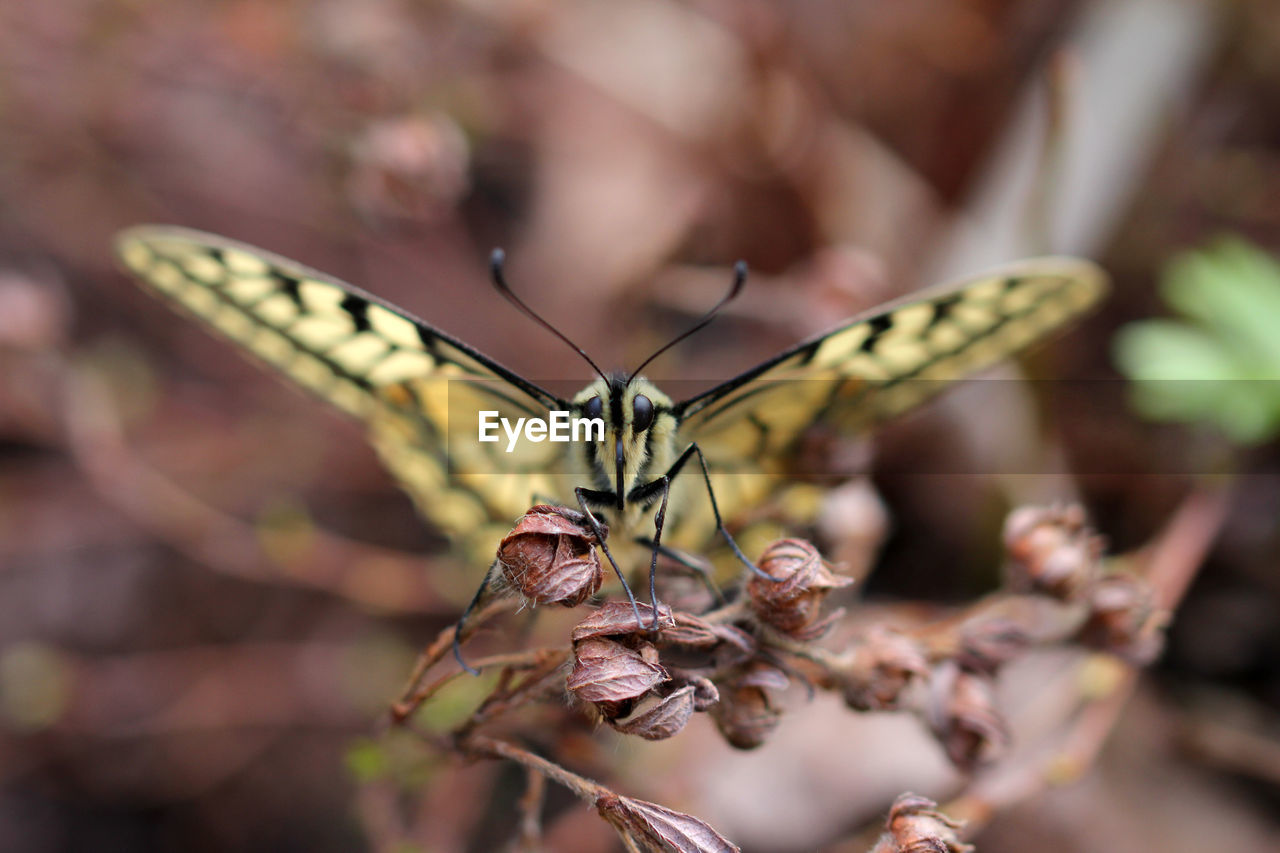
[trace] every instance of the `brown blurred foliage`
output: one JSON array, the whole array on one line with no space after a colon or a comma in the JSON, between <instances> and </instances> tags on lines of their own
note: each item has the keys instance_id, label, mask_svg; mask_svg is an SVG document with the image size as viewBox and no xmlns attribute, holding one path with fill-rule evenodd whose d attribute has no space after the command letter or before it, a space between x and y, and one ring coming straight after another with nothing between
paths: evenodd
<instances>
[{"instance_id":1,"label":"brown blurred foliage","mask_svg":"<svg viewBox=\"0 0 1280 853\"><path fill-rule=\"evenodd\" d=\"M1040 382L1015 390L1007 408L966 404L963 391L881 432L870 467L892 527L863 595L941 617L1000 583L999 530L1007 510L1031 500L1080 499L1114 552L1137 560L1195 485L1170 459L1202 459L1208 438L1134 420L1106 357L1112 332L1126 320L1161 311L1151 284L1171 253L1227 229L1280 251L1280 9L1268 0L938 0L771 3L761 0L516 2L92 0L0 3L0 850L386 850L409 838L423 850L498 850L511 841L524 779L511 764L455 762L411 744L374 750L363 744L424 644L457 616L484 570L455 564L378 467L358 428L294 393L144 295L112 266L110 235L135 222L173 222L244 239L359 284L563 392L590 375L571 353L504 305L485 283L488 249L503 244L519 288L601 363L634 363L715 300L739 256L755 271L747 293L715 326L654 366L651 378L713 382L961 262L951 242L961 223L977 222L1024 119L1049 133L1030 169L1051 172L1059 100L1085 112L1122 95L1164 105L1145 133L1104 125L1080 155L1112 194L1049 179L1005 202L1006 216L1041 234L1022 249L1087 252L1113 272L1115 294L1095 317L1026 361L1030 376L1090 380L1087 404L1065 406ZM980 819L979 851L1267 850L1280 830L1280 620L1276 620L1280 452L1270 445L1238 458L1232 513L1176 620L1156 673L1139 681L1095 767L1074 785L1019 802L989 780L982 802L1012 804ZM928 734L889 714L851 716L839 700L791 689L781 720L746 678L727 728L761 749L734 754L703 718L663 744L618 747L620 735L574 728L556 744L581 772L617 780L626 797L600 807L612 821L657 832L695 813L746 850L870 849L901 791L920 791L945 805L959 781ZM851 707L887 707L924 666L919 650L883 633L859 666L883 679L844 687ZM1035 657L1000 674L1015 745L1060 698L1041 684L1063 661ZM543 817L545 850L615 850L612 830L552 784ZM1118 584L1090 638L1149 657L1150 604ZM883 845L921 831L903 803L950 831L922 797L898 802ZM974 668L952 683L982 723L990 682ZM1070 207L1083 225L1061 242L1041 220ZM1090 76L1090 46L1102 42L1129 61ZM875 551L875 536L828 550L846 564ZM976 657L1003 654L1003 635L974 639ZM884 525L879 504L845 493L865 513Z\"/></svg>"}]
</instances>

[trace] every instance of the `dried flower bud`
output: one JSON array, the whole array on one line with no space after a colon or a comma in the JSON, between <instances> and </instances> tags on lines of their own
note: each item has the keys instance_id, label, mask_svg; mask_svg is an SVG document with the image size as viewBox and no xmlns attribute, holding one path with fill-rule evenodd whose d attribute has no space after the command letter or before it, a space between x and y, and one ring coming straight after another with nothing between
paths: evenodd
<instances>
[{"instance_id":1,"label":"dried flower bud","mask_svg":"<svg viewBox=\"0 0 1280 853\"><path fill-rule=\"evenodd\" d=\"M637 602L637 609L633 611L629 602L619 601L611 601L604 604L575 626L571 633L571 638L574 643L594 637L641 635L648 636L653 620L653 610L651 605ZM658 613L660 630L675 624L675 618L668 607L660 605ZM640 622L635 621L636 610L640 613Z\"/></svg>"},{"instance_id":2,"label":"dried flower bud","mask_svg":"<svg viewBox=\"0 0 1280 853\"><path fill-rule=\"evenodd\" d=\"M771 664L758 660L754 660L747 664L733 677L732 682L737 686L751 686L760 688L780 691L789 688L790 680L782 670Z\"/></svg>"},{"instance_id":3,"label":"dried flower bud","mask_svg":"<svg viewBox=\"0 0 1280 853\"><path fill-rule=\"evenodd\" d=\"M759 568L776 580L753 576L747 586L751 609L759 620L782 633L799 640L809 640L821 635L832 621L819 619L821 605L831 590L852 584L854 579L833 573L812 544L800 539L781 539L766 548L760 559Z\"/></svg>"},{"instance_id":4,"label":"dried flower bud","mask_svg":"<svg viewBox=\"0 0 1280 853\"><path fill-rule=\"evenodd\" d=\"M1159 655L1163 644L1163 630L1168 621L1168 613L1156 607L1149 586L1140 579L1129 575L1116 574L1101 578L1088 592L1090 615L1080 632L1080 641L1091 647L1110 652L1135 664L1142 665L1149 663Z\"/></svg>"},{"instance_id":5,"label":"dried flower bud","mask_svg":"<svg viewBox=\"0 0 1280 853\"><path fill-rule=\"evenodd\" d=\"M915 640L887 627L875 626L868 631L860 644L854 647L848 667L841 672L841 682L846 703L855 710L890 710L897 707L902 693L913 680L925 678L928 672L927 662L923 652Z\"/></svg>"},{"instance_id":6,"label":"dried flower bud","mask_svg":"<svg viewBox=\"0 0 1280 853\"><path fill-rule=\"evenodd\" d=\"M652 644L642 642L637 650L607 638L595 637L574 644L574 665L566 683L567 689L581 701L594 704L606 719L614 719L628 714L635 701L669 678L667 671L658 662L658 651Z\"/></svg>"},{"instance_id":7,"label":"dried flower bud","mask_svg":"<svg viewBox=\"0 0 1280 853\"><path fill-rule=\"evenodd\" d=\"M657 640L660 645L671 645L694 649L705 649L713 647L723 641L719 630L725 626L714 625L693 614L685 612L675 612L673 623L662 627Z\"/></svg>"},{"instance_id":8,"label":"dried flower bud","mask_svg":"<svg viewBox=\"0 0 1280 853\"><path fill-rule=\"evenodd\" d=\"M1087 527L1084 510L1078 504L1064 507L1023 507L1010 514L1004 527L1004 543L1010 559L1008 584L1017 592L1038 592L1065 601L1074 599L1097 575L1103 541Z\"/></svg>"},{"instance_id":9,"label":"dried flower bud","mask_svg":"<svg viewBox=\"0 0 1280 853\"><path fill-rule=\"evenodd\" d=\"M780 722L780 712L772 707L765 691L757 687L744 686L721 691L721 701L711 709L710 714L721 734L729 744L738 749L747 750L761 746Z\"/></svg>"},{"instance_id":10,"label":"dried flower bud","mask_svg":"<svg viewBox=\"0 0 1280 853\"><path fill-rule=\"evenodd\" d=\"M1029 646L1030 638L1025 628L1009 619L995 618L968 623L962 627L956 661L962 667L968 670L993 675L999 667L1021 654Z\"/></svg>"},{"instance_id":11,"label":"dried flower bud","mask_svg":"<svg viewBox=\"0 0 1280 853\"><path fill-rule=\"evenodd\" d=\"M719 690L714 683L707 679L695 676L689 683L694 689L694 710L700 712L706 711L720 702Z\"/></svg>"},{"instance_id":12,"label":"dried flower bud","mask_svg":"<svg viewBox=\"0 0 1280 853\"><path fill-rule=\"evenodd\" d=\"M906 792L899 796L891 808L886 824L886 830L870 853L969 853L974 850L973 846L961 842L957 831L964 825L936 810L936 803L924 797Z\"/></svg>"},{"instance_id":13,"label":"dried flower bud","mask_svg":"<svg viewBox=\"0 0 1280 853\"><path fill-rule=\"evenodd\" d=\"M539 505L531 508L501 542L496 556L505 580L537 604L558 603L568 607L577 606L597 592L602 584L602 569L596 549L597 540L583 514L567 508Z\"/></svg>"},{"instance_id":14,"label":"dried flower bud","mask_svg":"<svg viewBox=\"0 0 1280 853\"><path fill-rule=\"evenodd\" d=\"M617 830L624 840L638 849L671 853L739 853L740 849L718 833L708 824L690 815L665 808L656 804L610 793L599 798L595 804L599 814Z\"/></svg>"},{"instance_id":15,"label":"dried flower bud","mask_svg":"<svg viewBox=\"0 0 1280 853\"><path fill-rule=\"evenodd\" d=\"M787 676L775 667L754 660L732 676L720 688L720 702L710 709L710 714L722 735L730 745L743 750L759 747L780 722L781 712L771 706L766 689L785 689L789 683Z\"/></svg>"},{"instance_id":16,"label":"dried flower bud","mask_svg":"<svg viewBox=\"0 0 1280 853\"><path fill-rule=\"evenodd\" d=\"M993 683L988 676L963 670L951 661L936 667L930 682L931 689L926 716L932 730L943 746L949 759L959 768L967 772L995 757L1008 741L1007 726L995 706Z\"/></svg>"},{"instance_id":17,"label":"dried flower bud","mask_svg":"<svg viewBox=\"0 0 1280 853\"><path fill-rule=\"evenodd\" d=\"M753 635L733 625L710 623L692 614L677 611L674 615L674 623L663 626L653 640L662 651L663 657L669 664L691 672L704 669L710 672L722 672L727 668L744 663L754 656L758 648L757 640Z\"/></svg>"},{"instance_id":18,"label":"dried flower bud","mask_svg":"<svg viewBox=\"0 0 1280 853\"><path fill-rule=\"evenodd\" d=\"M610 724L620 733L637 735L648 740L661 740L671 737L684 728L694 711L704 710L719 701L718 692L712 683L700 678L697 683L689 683L663 698L650 707L629 717L625 721L609 720Z\"/></svg>"}]
</instances>

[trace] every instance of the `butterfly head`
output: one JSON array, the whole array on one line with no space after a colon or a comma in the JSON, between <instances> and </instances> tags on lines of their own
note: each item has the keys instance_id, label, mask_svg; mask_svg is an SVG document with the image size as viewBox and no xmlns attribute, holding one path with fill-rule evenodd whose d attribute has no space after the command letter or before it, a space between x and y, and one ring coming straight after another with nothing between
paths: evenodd
<instances>
[{"instance_id":1,"label":"butterfly head","mask_svg":"<svg viewBox=\"0 0 1280 853\"><path fill-rule=\"evenodd\" d=\"M638 485L643 485L665 470L673 460L674 438L678 424L672 399L643 377L632 377L622 373L613 373L596 380L574 398L573 403L577 417L602 419L605 425L603 441L587 441L586 454L598 488L615 494L617 507L620 511L625 506L627 494Z\"/></svg>"},{"instance_id":2,"label":"butterfly head","mask_svg":"<svg viewBox=\"0 0 1280 853\"><path fill-rule=\"evenodd\" d=\"M575 397L573 403L577 416L604 421L604 440L586 440L584 448L596 491L612 493L617 511L625 510L628 497L634 489L651 483L666 470L675 459L675 437L679 422L674 401L638 374L655 359L708 324L726 304L740 295L748 273L745 261L735 263L733 280L726 294L693 325L655 351L632 372L604 373L585 351L531 308L510 289L504 274L505 252L495 248L490 261L491 278L498 291L521 311L552 333L581 356L600 377Z\"/></svg>"}]
</instances>

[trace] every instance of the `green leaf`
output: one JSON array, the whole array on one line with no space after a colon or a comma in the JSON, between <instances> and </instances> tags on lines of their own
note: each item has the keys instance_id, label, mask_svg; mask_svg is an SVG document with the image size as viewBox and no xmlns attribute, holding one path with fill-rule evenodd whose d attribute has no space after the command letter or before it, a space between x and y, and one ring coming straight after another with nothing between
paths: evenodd
<instances>
[{"instance_id":1,"label":"green leaf","mask_svg":"<svg viewBox=\"0 0 1280 853\"><path fill-rule=\"evenodd\" d=\"M1195 381L1228 380L1245 378L1249 369L1229 348L1224 347L1218 338L1206 331L1183 323L1167 320L1151 320L1131 324L1120 330L1115 340L1115 357L1121 370L1132 379L1142 381Z\"/></svg>"},{"instance_id":2,"label":"green leaf","mask_svg":"<svg viewBox=\"0 0 1280 853\"><path fill-rule=\"evenodd\" d=\"M1251 360L1256 378L1280 378L1280 267L1268 255L1237 239L1223 239L1208 250L1183 255L1171 263L1164 277L1162 292L1169 305L1218 334L1222 342Z\"/></svg>"},{"instance_id":3,"label":"green leaf","mask_svg":"<svg viewBox=\"0 0 1280 853\"><path fill-rule=\"evenodd\" d=\"M1151 320L1136 322L1119 331L1113 343L1115 360L1120 370L1134 382L1132 403L1143 416L1153 420L1213 424L1236 443L1257 443L1280 434L1280 266L1266 254L1239 239L1226 238L1207 249L1184 254L1170 263L1162 283L1162 295L1189 320Z\"/></svg>"}]
</instances>

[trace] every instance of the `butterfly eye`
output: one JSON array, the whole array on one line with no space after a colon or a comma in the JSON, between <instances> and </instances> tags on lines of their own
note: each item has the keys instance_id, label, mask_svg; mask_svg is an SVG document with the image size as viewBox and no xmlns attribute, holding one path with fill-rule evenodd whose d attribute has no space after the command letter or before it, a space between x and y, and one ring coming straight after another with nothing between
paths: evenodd
<instances>
[{"instance_id":1,"label":"butterfly eye","mask_svg":"<svg viewBox=\"0 0 1280 853\"><path fill-rule=\"evenodd\" d=\"M587 417L593 419L602 418L603 414L603 400L597 395L589 399L585 405L584 410Z\"/></svg>"},{"instance_id":2,"label":"butterfly eye","mask_svg":"<svg viewBox=\"0 0 1280 853\"><path fill-rule=\"evenodd\" d=\"M654 414L652 402L645 395L637 394L632 402L633 418L633 431L639 432L647 429L651 426Z\"/></svg>"}]
</instances>

